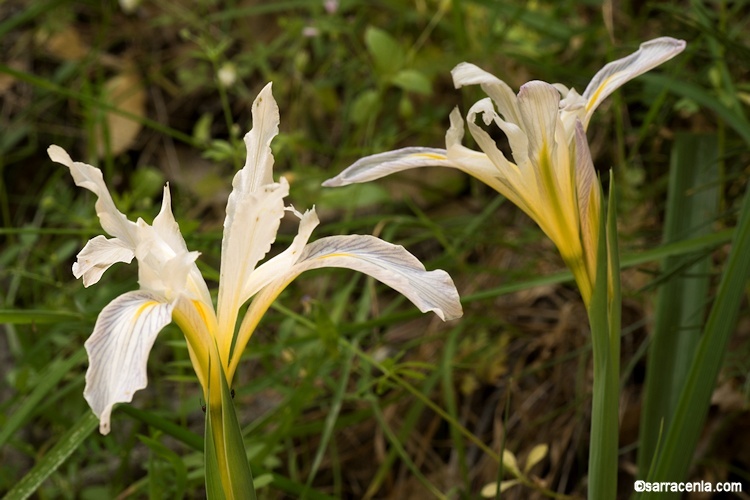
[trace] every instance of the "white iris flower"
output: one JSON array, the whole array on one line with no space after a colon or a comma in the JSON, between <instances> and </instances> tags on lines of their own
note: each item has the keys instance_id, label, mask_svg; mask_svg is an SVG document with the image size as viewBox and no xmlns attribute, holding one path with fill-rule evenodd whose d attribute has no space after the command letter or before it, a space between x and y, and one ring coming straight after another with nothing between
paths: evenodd
<instances>
[{"instance_id":1,"label":"white iris flower","mask_svg":"<svg viewBox=\"0 0 750 500\"><path fill-rule=\"evenodd\" d=\"M85 344L89 359L84 397L100 420L100 431L106 435L110 429L110 415L115 404L132 400L134 393L147 385L147 358L159 331L173 320L184 332L192 362L209 404L220 405L220 389L209 391L208 387L220 388L220 366L227 381L231 382L243 351L262 316L281 291L303 271L324 267L344 267L366 273L404 294L423 312L433 311L444 321L462 316L458 294L450 277L442 270L426 271L423 265L402 247L393 245L372 236L332 236L308 243L312 230L320 223L313 208L302 214L283 204L290 186L283 177L277 182L272 179L273 156L269 145L278 132L279 112L269 84L257 96L252 108L253 128L245 137L247 164L234 176L233 189L228 200L222 245L218 302L215 310L208 288L195 263L200 253L188 250L172 212L169 187L165 186L161 209L151 225L140 219L132 222L116 208L98 168L72 160L62 148L53 145L47 150L51 159L68 167L76 184L97 194L96 210L102 227L111 237L97 236L89 241L78 256L72 272L87 286L97 283L105 271L115 263L138 261L140 290L124 293L108 304L98 316L93 333ZM286 210L300 218L299 233L286 250L259 265L270 249ZM241 323L238 317L239 309L252 298Z\"/></svg>"},{"instance_id":2,"label":"white iris flower","mask_svg":"<svg viewBox=\"0 0 750 500\"><path fill-rule=\"evenodd\" d=\"M479 84L488 96L471 106L467 116L468 128L482 152L463 147L464 122L457 108L450 115L450 127L446 135L446 149L411 147L361 158L334 178L325 182L323 186L340 186L374 180L399 171L426 166L443 166L459 169L479 179L510 200L531 217L557 246L564 260L573 273L585 302L589 302L593 289L595 275L601 196L585 133L593 112L603 100L623 84L679 54L685 47L685 41L662 37L643 43L635 53L606 65L593 78L582 95L559 84L534 81L524 84L517 95L503 81L472 64L462 62L451 71L456 88ZM495 125L508 137L513 162L505 157L488 132L475 123L480 116L486 126Z\"/></svg>"}]
</instances>

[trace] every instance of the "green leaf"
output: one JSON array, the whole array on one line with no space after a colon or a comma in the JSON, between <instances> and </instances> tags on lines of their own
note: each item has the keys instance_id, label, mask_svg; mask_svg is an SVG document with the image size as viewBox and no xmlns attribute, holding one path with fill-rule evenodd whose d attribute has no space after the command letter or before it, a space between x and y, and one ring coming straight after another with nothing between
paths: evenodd
<instances>
[{"instance_id":1,"label":"green leaf","mask_svg":"<svg viewBox=\"0 0 750 500\"><path fill-rule=\"evenodd\" d=\"M7 420L0 431L0 447L2 447L6 442L15 432L18 429L27 422L28 417L33 413L40 403L74 367L80 364L85 358L85 352L82 347L78 351L67 359L59 358L52 362L46 371L39 379L39 383L27 397L25 398L23 402Z\"/></svg>"},{"instance_id":2,"label":"green leaf","mask_svg":"<svg viewBox=\"0 0 750 500\"><path fill-rule=\"evenodd\" d=\"M31 496L48 477L55 472L58 468L83 442L98 426L99 420L93 413L88 412L62 436L56 445L43 456L30 472L7 493L3 500L22 500Z\"/></svg>"},{"instance_id":3,"label":"green leaf","mask_svg":"<svg viewBox=\"0 0 750 500\"><path fill-rule=\"evenodd\" d=\"M725 357L729 339L736 325L740 307L750 275L750 261L747 257L750 252L750 197L746 191L732 243L732 249L723 272L714 303L710 312L686 381L680 394L673 421L666 433L663 446L659 451L648 477L648 481L683 481L687 474L706 417L717 378ZM651 494L644 493L640 498L677 498L676 494L667 493Z\"/></svg>"},{"instance_id":4,"label":"green leaf","mask_svg":"<svg viewBox=\"0 0 750 500\"><path fill-rule=\"evenodd\" d=\"M405 59L405 52L396 40L384 31L374 27L370 27L366 30L365 37L365 43L367 48L374 60L376 69L383 74L389 74L394 73L399 70L403 66Z\"/></svg>"},{"instance_id":5,"label":"green leaf","mask_svg":"<svg viewBox=\"0 0 750 500\"><path fill-rule=\"evenodd\" d=\"M602 196L600 226L597 259L596 278L592 297L588 307L588 313L591 331L594 367L589 466L589 478L588 499L595 500L616 497L617 486L619 407L619 361L620 349L619 322L620 312L619 267L614 196L614 182L612 179L608 206ZM610 296L610 286L615 294ZM611 283L609 273L612 269Z\"/></svg>"},{"instance_id":6,"label":"green leaf","mask_svg":"<svg viewBox=\"0 0 750 500\"><path fill-rule=\"evenodd\" d=\"M197 451L204 451L204 441L201 436L152 412L141 410L130 405L119 405L117 408L118 413L123 413L153 428L161 431L187 446Z\"/></svg>"},{"instance_id":7,"label":"green leaf","mask_svg":"<svg viewBox=\"0 0 750 500\"><path fill-rule=\"evenodd\" d=\"M391 80L392 84L406 91L413 92L425 95L430 95L432 92L432 88L430 80L422 73L413 69L405 69L398 72Z\"/></svg>"},{"instance_id":8,"label":"green leaf","mask_svg":"<svg viewBox=\"0 0 750 500\"><path fill-rule=\"evenodd\" d=\"M184 498L187 487L187 468L182 458L176 453L168 448L157 440L143 435L138 435L139 440L149 448L159 457L169 462L174 470L174 498ZM161 477L151 479L165 481Z\"/></svg>"},{"instance_id":9,"label":"green leaf","mask_svg":"<svg viewBox=\"0 0 750 500\"><path fill-rule=\"evenodd\" d=\"M360 125L367 122L371 118L379 114L381 101L380 93L375 90L370 89L363 92L356 98L352 105L351 112L351 119L355 124Z\"/></svg>"},{"instance_id":10,"label":"green leaf","mask_svg":"<svg viewBox=\"0 0 750 500\"><path fill-rule=\"evenodd\" d=\"M743 116L729 108L717 98L703 88L679 79L671 78L665 75L654 73L649 73L641 76L642 80L667 88L674 93L690 99L711 110L728 125L732 128L742 137L746 144L750 145L750 124L745 120Z\"/></svg>"},{"instance_id":11,"label":"green leaf","mask_svg":"<svg viewBox=\"0 0 750 500\"><path fill-rule=\"evenodd\" d=\"M683 386L699 341L708 302L711 263L711 255L701 251L697 256L688 254L668 257L662 262L662 275L668 277L658 292L651 343L648 348L644 403L641 418L638 464L641 477L645 477L657 448L657 442L663 430L668 429L676 408L680 391ZM716 136L689 133L677 135L672 152L666 217L663 240L666 244L678 241L686 236L703 236L712 233L711 223L718 217L719 182L716 164L719 154Z\"/></svg>"},{"instance_id":12,"label":"green leaf","mask_svg":"<svg viewBox=\"0 0 750 500\"><path fill-rule=\"evenodd\" d=\"M256 496L254 488L252 474L248 462L241 430L235 410L230 390L223 369L219 368L221 375L221 406L207 405L206 415L205 460L205 466L207 497L211 499L221 499L226 498L255 500ZM211 388L209 383L208 398L211 402Z\"/></svg>"},{"instance_id":13,"label":"green leaf","mask_svg":"<svg viewBox=\"0 0 750 500\"><path fill-rule=\"evenodd\" d=\"M0 310L0 323L17 324L29 324L56 323L64 321L79 320L83 318L80 314L64 311L36 310Z\"/></svg>"}]
</instances>

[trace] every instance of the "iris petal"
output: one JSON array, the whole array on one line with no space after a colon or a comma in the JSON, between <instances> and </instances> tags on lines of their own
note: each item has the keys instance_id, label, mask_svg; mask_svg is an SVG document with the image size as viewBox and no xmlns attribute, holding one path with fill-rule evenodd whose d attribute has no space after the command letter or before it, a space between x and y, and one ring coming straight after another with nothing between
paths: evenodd
<instances>
[{"instance_id":1,"label":"iris petal","mask_svg":"<svg viewBox=\"0 0 750 500\"><path fill-rule=\"evenodd\" d=\"M263 315L278 295L292 280L305 271L326 267L348 268L368 274L401 293L423 312L431 311L444 320L457 319L463 314L458 293L452 280L446 272L441 270L426 271L420 261L401 246L393 245L373 236L349 235L325 237L307 245L296 264L270 282L255 296L248 309L238 332L237 347L229 366L229 378L233 375L237 367L241 353Z\"/></svg>"},{"instance_id":2,"label":"iris petal","mask_svg":"<svg viewBox=\"0 0 750 500\"><path fill-rule=\"evenodd\" d=\"M107 434L110 429L110 417L113 406L117 403L131 401L135 392L148 386L146 370L148 356L155 340L162 328L171 322L172 305L156 294L144 291L132 291L119 296L104 308L97 319L93 333L85 344L89 359L84 396L93 411L100 418L100 433Z\"/></svg>"},{"instance_id":3,"label":"iris petal","mask_svg":"<svg viewBox=\"0 0 750 500\"><path fill-rule=\"evenodd\" d=\"M76 278L82 278L85 288L98 282L105 271L114 264L118 262L130 263L134 256L134 251L121 240L117 238L108 239L102 235L98 235L90 240L77 256L77 260L73 265L72 269L73 273Z\"/></svg>"},{"instance_id":4,"label":"iris petal","mask_svg":"<svg viewBox=\"0 0 750 500\"><path fill-rule=\"evenodd\" d=\"M411 300L422 312L432 311L444 320L459 318L462 314L458 295L452 280L446 272L441 270L427 271L420 261L401 246L391 244L372 236L350 235L325 237L307 245L298 262L289 272L296 275L308 270L326 267L340 267L352 269L368 274L398 291Z\"/></svg>"},{"instance_id":5,"label":"iris petal","mask_svg":"<svg viewBox=\"0 0 750 500\"><path fill-rule=\"evenodd\" d=\"M274 160L270 146L272 139L278 134L279 116L278 107L271 92L271 84L267 84L257 97L252 105L253 127L245 137L247 152L246 164L233 178L233 190L228 199L222 244L222 252L217 310L218 323L219 347L223 355L228 356L234 334L237 314L241 306L249 298L241 293L259 261L266 255L275 239L285 209L283 199L288 193L289 185L283 177L279 183L273 183L272 170Z\"/></svg>"},{"instance_id":6,"label":"iris petal","mask_svg":"<svg viewBox=\"0 0 750 500\"><path fill-rule=\"evenodd\" d=\"M55 145L48 147L48 154L52 160L68 167L77 186L90 190L98 197L95 207L103 229L109 234L122 240L129 247L135 250L136 242L136 225L117 209L104 182L101 170L90 165L73 161L64 149Z\"/></svg>"},{"instance_id":7,"label":"iris petal","mask_svg":"<svg viewBox=\"0 0 750 500\"><path fill-rule=\"evenodd\" d=\"M667 37L661 37L642 43L637 51L625 57L607 64L593 77L582 96L587 101L585 118L583 120L584 129L586 128L594 111L604 99L621 86L630 80L652 69L675 56L684 50L686 46L685 41Z\"/></svg>"}]
</instances>

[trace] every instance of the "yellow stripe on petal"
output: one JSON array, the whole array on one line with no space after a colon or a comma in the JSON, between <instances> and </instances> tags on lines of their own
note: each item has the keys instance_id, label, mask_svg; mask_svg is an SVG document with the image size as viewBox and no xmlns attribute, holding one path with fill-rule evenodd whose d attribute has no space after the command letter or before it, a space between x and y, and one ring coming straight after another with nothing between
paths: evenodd
<instances>
[{"instance_id":1,"label":"yellow stripe on petal","mask_svg":"<svg viewBox=\"0 0 750 500\"><path fill-rule=\"evenodd\" d=\"M428 159L435 160L445 160L447 159L446 155L442 154L428 153L422 153L413 155L411 157Z\"/></svg>"},{"instance_id":2,"label":"yellow stripe on petal","mask_svg":"<svg viewBox=\"0 0 750 500\"><path fill-rule=\"evenodd\" d=\"M608 83L612 80L615 75L611 75L601 82L601 83L592 94L586 103L585 108L587 113L593 109L594 107L598 106L600 100L599 97L607 88Z\"/></svg>"},{"instance_id":3,"label":"yellow stripe on petal","mask_svg":"<svg viewBox=\"0 0 750 500\"><path fill-rule=\"evenodd\" d=\"M107 434L110 429L110 415L114 405L118 403L131 401L135 392L147 386L146 366L149 353L158 334L163 327L170 323L173 306L155 294L144 291L132 291L117 297L104 308L97 319L93 333L85 344L89 359L84 396L93 411L100 418L100 433Z\"/></svg>"}]
</instances>

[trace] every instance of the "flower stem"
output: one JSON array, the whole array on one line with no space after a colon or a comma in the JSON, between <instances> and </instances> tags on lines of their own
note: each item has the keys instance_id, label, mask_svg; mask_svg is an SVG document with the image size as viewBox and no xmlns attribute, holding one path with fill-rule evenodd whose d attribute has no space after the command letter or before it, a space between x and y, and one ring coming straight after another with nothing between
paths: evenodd
<instances>
[{"instance_id":1,"label":"flower stem","mask_svg":"<svg viewBox=\"0 0 750 500\"><path fill-rule=\"evenodd\" d=\"M603 217L600 223L599 242L597 256L597 276L588 313L592 335L592 341L594 360L594 372L589 470L589 481L588 498L592 500L597 499L616 498L617 484L619 421L620 320L621 299L619 273L619 259L616 224L616 213L612 180L607 210L606 225Z\"/></svg>"}]
</instances>

